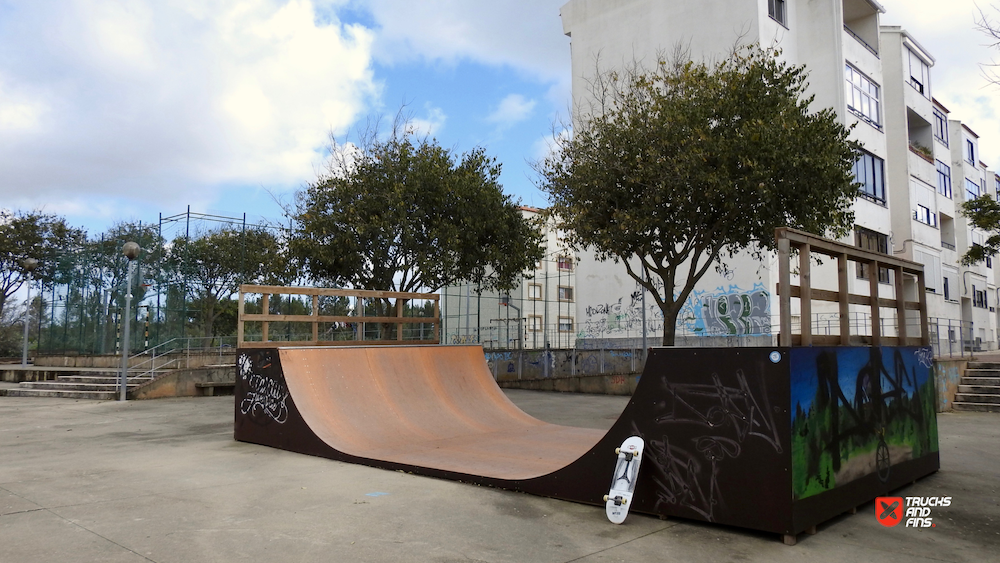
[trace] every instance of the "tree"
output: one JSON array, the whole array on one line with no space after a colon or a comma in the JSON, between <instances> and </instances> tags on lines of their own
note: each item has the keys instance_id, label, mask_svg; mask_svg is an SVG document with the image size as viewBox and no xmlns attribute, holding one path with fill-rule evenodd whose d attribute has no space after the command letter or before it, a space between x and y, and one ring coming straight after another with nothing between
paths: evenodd
<instances>
[{"instance_id":1,"label":"tree","mask_svg":"<svg viewBox=\"0 0 1000 563\"><path fill-rule=\"evenodd\" d=\"M173 241L170 251L170 261L177 277L192 289L195 297L192 301L199 309L202 335L208 337L215 335L214 325L225 309L218 305L226 298L238 292L240 283L276 283L290 281L289 270L283 245L275 235L262 227L249 227L244 230L225 228L212 231L193 239L178 237Z\"/></svg>"},{"instance_id":2,"label":"tree","mask_svg":"<svg viewBox=\"0 0 1000 563\"><path fill-rule=\"evenodd\" d=\"M316 281L361 289L407 291L433 291L462 280L478 284L485 289L511 289L520 275L542 257L540 232L523 217L517 205L503 191L498 181L500 166L479 147L459 156L439 146L435 139L421 138L398 117L387 139L380 139L376 127L363 134L358 145L334 145L328 172L315 183L297 194L296 231L290 249Z\"/></svg>"},{"instance_id":3,"label":"tree","mask_svg":"<svg viewBox=\"0 0 1000 563\"><path fill-rule=\"evenodd\" d=\"M659 60L654 68L599 73L592 83L593 103L575 110L573 135L556 138L557 150L537 167L552 204L549 210L575 248L592 248L599 258L623 262L630 276L651 293L664 316L663 345L674 345L677 315L700 279L714 265L720 269L725 259L746 248L758 256L774 248L774 228L788 226L823 235L842 236L853 223L852 202L859 192L852 173L858 152L832 109L810 113L811 97L804 97L807 71L781 62L777 53L753 47L740 50L718 64Z\"/></svg>"},{"instance_id":4,"label":"tree","mask_svg":"<svg viewBox=\"0 0 1000 563\"><path fill-rule=\"evenodd\" d=\"M26 212L12 212L0 209L0 318L2 318L6 302L29 279L23 263L25 259L31 258L38 261L37 269L32 273L32 279L40 280L44 283L50 282L58 271L58 256L73 249L81 243L85 235L81 230L67 226L64 219L38 211Z\"/></svg>"},{"instance_id":5,"label":"tree","mask_svg":"<svg viewBox=\"0 0 1000 563\"><path fill-rule=\"evenodd\" d=\"M1000 204L987 193L974 199L965 201L960 204L961 213L965 216L971 226L975 228L990 232L990 234L983 245L975 244L971 245L961 258L961 264L969 266L982 262L987 258L996 255L1000 250Z\"/></svg>"},{"instance_id":6,"label":"tree","mask_svg":"<svg viewBox=\"0 0 1000 563\"><path fill-rule=\"evenodd\" d=\"M163 240L156 225L130 221L116 223L99 236L88 240L79 253L64 256L64 261L58 281L80 289L86 286L100 298L93 316L104 316L102 342L97 349L110 350L113 345L116 312L133 316L136 307L143 301L156 273L156 263L162 258ZM135 278L130 280L133 298L131 302L132 311L124 311L125 301L125 284L129 263L122 250L125 243L130 241L135 242L141 247L141 255L136 259Z\"/></svg>"}]
</instances>

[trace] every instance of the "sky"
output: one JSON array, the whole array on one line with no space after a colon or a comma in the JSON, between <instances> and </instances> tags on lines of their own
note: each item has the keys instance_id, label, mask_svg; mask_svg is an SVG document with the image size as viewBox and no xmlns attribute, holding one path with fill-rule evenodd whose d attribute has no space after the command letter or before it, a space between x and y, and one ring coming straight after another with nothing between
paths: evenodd
<instances>
[{"instance_id":1,"label":"sky","mask_svg":"<svg viewBox=\"0 0 1000 563\"><path fill-rule=\"evenodd\" d=\"M459 154L481 145L502 164L504 190L525 205L545 206L531 164L544 156L555 126L566 120L570 107L570 43L563 33L558 10L565 0L156 0L0 0L0 208L54 212L95 235L121 219L149 222L186 211L287 223L282 207L293 204L294 193L318 178L332 137L349 142L368 123L382 115L384 127L402 109L420 129ZM986 85L979 64L1000 56L973 27L975 4L970 0L953 0L944 11L937 0L883 0L883 25L903 25L938 60L932 72L932 94L982 137L980 150L986 164L1000 165L1000 90Z\"/></svg>"}]
</instances>

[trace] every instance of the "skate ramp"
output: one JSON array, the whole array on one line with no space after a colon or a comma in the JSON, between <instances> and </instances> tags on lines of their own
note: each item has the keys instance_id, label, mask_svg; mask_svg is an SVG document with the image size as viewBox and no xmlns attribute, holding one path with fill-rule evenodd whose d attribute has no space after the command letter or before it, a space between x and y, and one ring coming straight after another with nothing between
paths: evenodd
<instances>
[{"instance_id":1,"label":"skate ramp","mask_svg":"<svg viewBox=\"0 0 1000 563\"><path fill-rule=\"evenodd\" d=\"M560 426L542 422L521 411L502 392L492 378L479 347L287 348L278 351L288 390L307 426L328 446L349 456L505 480L522 480L542 476L563 468L585 454L605 435L604 431Z\"/></svg>"},{"instance_id":2,"label":"skate ramp","mask_svg":"<svg viewBox=\"0 0 1000 563\"><path fill-rule=\"evenodd\" d=\"M479 346L367 347L240 349L236 384L234 437L238 440L344 461L591 504L603 504L617 457L614 451L628 436L642 436L646 445L630 512L680 517L793 535L891 492L939 469L933 386L926 349L906 347L651 349L632 399L609 431L564 427L539 421L515 407L495 384ZM843 390L856 388L855 381L872 381L870 373L879 373L881 409L845 401ZM873 459L866 471L838 472L819 463L836 453L847 466L867 455ZM846 421L835 434L823 424L830 420ZM890 445L912 444L912 451L904 457Z\"/></svg>"}]
</instances>

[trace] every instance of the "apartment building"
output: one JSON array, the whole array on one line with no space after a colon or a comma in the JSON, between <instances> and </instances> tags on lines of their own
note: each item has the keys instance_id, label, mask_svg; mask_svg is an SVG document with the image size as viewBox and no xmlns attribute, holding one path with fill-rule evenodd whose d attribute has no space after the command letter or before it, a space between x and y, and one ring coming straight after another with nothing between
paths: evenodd
<instances>
[{"instance_id":1,"label":"apartment building","mask_svg":"<svg viewBox=\"0 0 1000 563\"><path fill-rule=\"evenodd\" d=\"M855 170L863 192L854 204L856 230L845 242L889 254L892 218L885 169L888 152L883 94L883 61L880 51L879 16L885 11L877 2L866 0L828 0L805 2L766 0L735 2L718 0L664 3L653 0L572 0L562 7L563 29L571 38L574 103L587 103L589 79L594 73L624 65L641 64L681 51L694 60L720 60L740 44L754 44L781 49L781 56L791 64L808 66L809 94L815 95L814 108L833 107L844 125L853 126L852 137L865 147ZM678 322L679 342L688 345L719 345L718 338L740 337L743 345L763 345L772 343L778 304L772 297L777 281L776 258L761 262L745 255L731 261L722 272L706 274ZM614 266L580 257L580 307L584 309L600 296L599 304L634 301L634 285L617 283L623 277ZM816 304L811 319L798 319L797 303L793 303L793 323L812 322L814 332L837 331L839 313L833 305ZM861 266L849 282L852 293L869 293L868 271ZM870 319L863 310L852 313L853 331L863 334L870 330ZM888 271L879 272L879 296L893 298L895 289ZM816 276L819 283L837 278L833 276ZM605 335L589 333L583 336L598 338ZM895 327L883 327L889 335Z\"/></svg>"},{"instance_id":2,"label":"apartment building","mask_svg":"<svg viewBox=\"0 0 1000 563\"><path fill-rule=\"evenodd\" d=\"M544 255L532 271L525 272L515 288L509 292L486 291L472 284L459 284L442 289L443 342L452 344L480 343L489 348L512 349L571 348L576 346L577 322L577 275L578 257L568 246L552 220L542 223ZM521 207L522 214L529 219L539 219L539 209Z\"/></svg>"}]
</instances>

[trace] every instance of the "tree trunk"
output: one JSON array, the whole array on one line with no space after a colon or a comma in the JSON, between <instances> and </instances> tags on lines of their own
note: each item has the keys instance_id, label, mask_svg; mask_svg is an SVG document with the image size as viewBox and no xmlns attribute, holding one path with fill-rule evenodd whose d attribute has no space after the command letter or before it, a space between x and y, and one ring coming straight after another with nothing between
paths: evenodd
<instances>
[{"instance_id":1,"label":"tree trunk","mask_svg":"<svg viewBox=\"0 0 1000 563\"><path fill-rule=\"evenodd\" d=\"M676 332L676 326L677 318L680 312L681 306L680 302L661 307L661 311L664 317L662 346L667 347L675 346Z\"/></svg>"}]
</instances>

